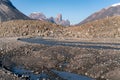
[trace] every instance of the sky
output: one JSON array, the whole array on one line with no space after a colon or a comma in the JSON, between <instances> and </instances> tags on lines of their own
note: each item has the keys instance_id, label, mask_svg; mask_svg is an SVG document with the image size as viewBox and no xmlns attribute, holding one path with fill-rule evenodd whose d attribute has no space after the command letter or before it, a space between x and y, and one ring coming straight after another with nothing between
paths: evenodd
<instances>
[{"instance_id":1,"label":"sky","mask_svg":"<svg viewBox=\"0 0 120 80\"><path fill-rule=\"evenodd\" d=\"M16 8L25 14L28 15L33 12L40 12L44 14L48 17L52 17L50 16L56 17L57 14L61 13L63 15L63 19L67 19L70 20L71 24L76 24L80 22L86 18L93 13L109 6L116 3L120 3L120 0L11 0L11 1Z\"/></svg>"}]
</instances>

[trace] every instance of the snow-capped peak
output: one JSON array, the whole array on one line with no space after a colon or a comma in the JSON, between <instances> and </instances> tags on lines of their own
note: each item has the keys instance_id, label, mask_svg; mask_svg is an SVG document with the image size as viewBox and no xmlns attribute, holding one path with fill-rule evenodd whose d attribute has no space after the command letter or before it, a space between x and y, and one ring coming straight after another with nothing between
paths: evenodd
<instances>
[{"instance_id":1,"label":"snow-capped peak","mask_svg":"<svg viewBox=\"0 0 120 80\"><path fill-rule=\"evenodd\" d=\"M113 4L112 7L115 7L120 5L120 3L115 3L117 4Z\"/></svg>"}]
</instances>

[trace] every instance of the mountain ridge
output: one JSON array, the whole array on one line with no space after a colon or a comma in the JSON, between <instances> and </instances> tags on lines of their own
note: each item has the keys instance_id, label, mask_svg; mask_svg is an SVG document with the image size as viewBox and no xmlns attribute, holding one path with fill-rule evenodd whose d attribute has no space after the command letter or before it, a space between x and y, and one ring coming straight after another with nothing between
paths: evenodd
<instances>
[{"instance_id":1,"label":"mountain ridge","mask_svg":"<svg viewBox=\"0 0 120 80\"><path fill-rule=\"evenodd\" d=\"M59 25L66 26L70 26L70 22L71 21L67 20L62 19L62 14L57 14L57 16L56 17L52 17L48 18L42 13L38 12L34 12L32 13L28 16L32 19L35 19L45 21L51 22Z\"/></svg>"},{"instance_id":2,"label":"mountain ridge","mask_svg":"<svg viewBox=\"0 0 120 80\"><path fill-rule=\"evenodd\" d=\"M92 14L85 19L76 25L86 24L85 23L97 20L108 17L116 16L120 16L120 3L115 3L117 4L114 4L108 7L102 9Z\"/></svg>"},{"instance_id":3,"label":"mountain ridge","mask_svg":"<svg viewBox=\"0 0 120 80\"><path fill-rule=\"evenodd\" d=\"M14 6L13 5L11 1L9 0L0 0L0 16L1 14L0 19L1 23L3 21L13 20L20 19L24 19L22 20L26 19L24 20L31 19L25 15L21 12Z\"/></svg>"}]
</instances>

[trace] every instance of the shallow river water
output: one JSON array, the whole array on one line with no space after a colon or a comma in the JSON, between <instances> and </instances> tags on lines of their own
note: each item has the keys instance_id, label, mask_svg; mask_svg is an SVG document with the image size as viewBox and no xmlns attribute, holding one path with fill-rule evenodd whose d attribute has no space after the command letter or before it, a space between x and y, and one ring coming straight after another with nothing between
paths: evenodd
<instances>
[{"instance_id":1,"label":"shallow river water","mask_svg":"<svg viewBox=\"0 0 120 80\"><path fill-rule=\"evenodd\" d=\"M22 68L15 68L17 67L13 68L12 72L17 75L21 77L26 77L30 80L44 80L42 79L47 80L60 80L58 79L54 79L54 77L47 74L43 72L44 73L36 74L34 73L29 70L26 70ZM51 71L59 76L64 80L92 80L94 79L84 76L75 74L68 72L59 71L55 70L51 70Z\"/></svg>"}]
</instances>

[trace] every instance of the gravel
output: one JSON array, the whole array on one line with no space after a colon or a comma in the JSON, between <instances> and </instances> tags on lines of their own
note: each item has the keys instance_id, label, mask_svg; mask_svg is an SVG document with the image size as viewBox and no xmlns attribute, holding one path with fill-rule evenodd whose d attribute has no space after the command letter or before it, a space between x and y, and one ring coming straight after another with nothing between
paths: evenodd
<instances>
[{"instance_id":1,"label":"gravel","mask_svg":"<svg viewBox=\"0 0 120 80\"><path fill-rule=\"evenodd\" d=\"M35 72L41 73L44 68L45 67L49 69L53 69L61 71L65 71L74 73L82 75L85 75L89 77L95 78L98 80L103 80L107 79L112 80L118 80L120 79L119 75L120 71L120 50L112 49L103 49L85 48L81 48L77 46L74 47L70 46L66 46L56 45L54 46L39 44L28 43L26 42L17 41L17 38L10 38L2 39L1 37L0 41L2 45L0 45L1 48L0 53L2 65L8 68L9 69L13 67L20 66L24 66L25 68ZM118 44L117 47L119 47ZM3 74L2 72L1 74Z\"/></svg>"}]
</instances>

